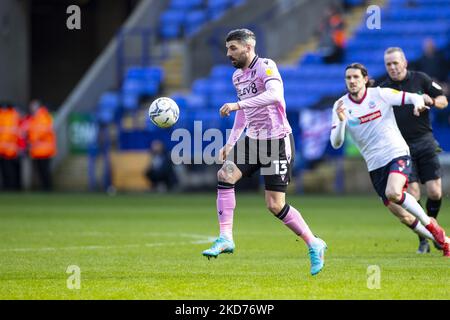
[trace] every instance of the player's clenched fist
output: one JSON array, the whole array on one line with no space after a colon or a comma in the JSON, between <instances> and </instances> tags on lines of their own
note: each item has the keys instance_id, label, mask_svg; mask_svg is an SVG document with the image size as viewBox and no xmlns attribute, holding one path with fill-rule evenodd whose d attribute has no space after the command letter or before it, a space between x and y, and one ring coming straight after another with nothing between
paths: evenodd
<instances>
[{"instance_id":1,"label":"player's clenched fist","mask_svg":"<svg viewBox=\"0 0 450 320\"><path fill-rule=\"evenodd\" d=\"M240 109L238 103L225 103L220 109L220 114L222 117L231 115L230 114L230 112L235 111Z\"/></svg>"},{"instance_id":2,"label":"player's clenched fist","mask_svg":"<svg viewBox=\"0 0 450 320\"><path fill-rule=\"evenodd\" d=\"M336 112L340 121L344 121L346 117L345 116L345 108L344 104L342 100L339 100L337 107Z\"/></svg>"}]
</instances>

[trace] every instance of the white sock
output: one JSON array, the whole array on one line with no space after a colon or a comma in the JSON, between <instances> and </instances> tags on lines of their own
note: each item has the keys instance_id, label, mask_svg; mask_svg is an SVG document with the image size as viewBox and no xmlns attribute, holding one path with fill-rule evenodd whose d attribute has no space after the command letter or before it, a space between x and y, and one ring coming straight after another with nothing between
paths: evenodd
<instances>
[{"instance_id":1,"label":"white sock","mask_svg":"<svg viewBox=\"0 0 450 320\"><path fill-rule=\"evenodd\" d=\"M419 219L423 226L425 226L429 225L431 221L429 216L425 213L423 209L420 205L415 198L408 193L404 191L402 200L398 203L400 205L409 212Z\"/></svg>"},{"instance_id":2,"label":"white sock","mask_svg":"<svg viewBox=\"0 0 450 320\"><path fill-rule=\"evenodd\" d=\"M431 240L434 242L435 242L435 240L432 234L418 221L417 220L417 224L413 229L414 232L421 236Z\"/></svg>"}]
</instances>

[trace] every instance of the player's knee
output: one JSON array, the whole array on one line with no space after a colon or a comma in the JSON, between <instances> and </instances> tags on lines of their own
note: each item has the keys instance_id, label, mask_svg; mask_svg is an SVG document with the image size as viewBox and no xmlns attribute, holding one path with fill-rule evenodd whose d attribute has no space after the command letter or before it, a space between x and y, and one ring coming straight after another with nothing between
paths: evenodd
<instances>
[{"instance_id":1,"label":"player's knee","mask_svg":"<svg viewBox=\"0 0 450 320\"><path fill-rule=\"evenodd\" d=\"M437 200L441 199L442 195L442 193L440 189L438 188L433 188L429 190L428 191L428 198L432 200Z\"/></svg>"},{"instance_id":2,"label":"player's knee","mask_svg":"<svg viewBox=\"0 0 450 320\"><path fill-rule=\"evenodd\" d=\"M272 214L277 215L280 213L283 208L285 204L278 202L269 200L266 204L268 209Z\"/></svg>"},{"instance_id":3,"label":"player's knee","mask_svg":"<svg viewBox=\"0 0 450 320\"><path fill-rule=\"evenodd\" d=\"M230 180L233 180L227 174L224 169L220 169L217 174L217 178L219 182L234 183Z\"/></svg>"},{"instance_id":4,"label":"player's knee","mask_svg":"<svg viewBox=\"0 0 450 320\"><path fill-rule=\"evenodd\" d=\"M393 202L396 203L400 201L402 199L403 193L401 190L396 190L392 188L387 188L385 194L388 200Z\"/></svg>"},{"instance_id":5,"label":"player's knee","mask_svg":"<svg viewBox=\"0 0 450 320\"><path fill-rule=\"evenodd\" d=\"M224 182L232 184L235 184L239 178L238 179L237 174L235 171L235 165L233 164L228 164L230 165L225 165L218 171L217 176L219 182Z\"/></svg>"}]
</instances>

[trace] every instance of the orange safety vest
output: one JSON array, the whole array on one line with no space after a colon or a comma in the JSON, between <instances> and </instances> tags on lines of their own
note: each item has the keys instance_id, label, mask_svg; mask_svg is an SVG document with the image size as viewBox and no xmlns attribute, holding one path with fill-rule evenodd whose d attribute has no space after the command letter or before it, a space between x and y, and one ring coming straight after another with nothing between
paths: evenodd
<instances>
[{"instance_id":1,"label":"orange safety vest","mask_svg":"<svg viewBox=\"0 0 450 320\"><path fill-rule=\"evenodd\" d=\"M41 107L31 116L29 124L29 140L30 148L29 150L31 158L36 159L44 159L53 157L56 153L56 138L55 133L53 129L53 122L52 117L45 107Z\"/></svg>"},{"instance_id":2,"label":"orange safety vest","mask_svg":"<svg viewBox=\"0 0 450 320\"><path fill-rule=\"evenodd\" d=\"M9 108L0 110L0 156L7 159L13 159L18 157L19 147L19 124L20 116L18 112L13 108Z\"/></svg>"}]
</instances>

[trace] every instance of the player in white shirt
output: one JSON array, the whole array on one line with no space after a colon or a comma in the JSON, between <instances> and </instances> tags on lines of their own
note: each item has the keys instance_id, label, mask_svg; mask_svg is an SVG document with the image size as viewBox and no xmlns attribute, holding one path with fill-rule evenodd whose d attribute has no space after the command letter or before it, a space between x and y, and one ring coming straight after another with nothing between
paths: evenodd
<instances>
[{"instance_id":1,"label":"player in white shirt","mask_svg":"<svg viewBox=\"0 0 450 320\"><path fill-rule=\"evenodd\" d=\"M415 231L421 233L436 242L443 248L444 256L450 257L449 240L435 219L428 217L412 195L405 192L408 181L408 176L411 170L411 160L408 146L398 129L393 109L394 105L414 104L411 110L417 116L427 108L422 97L417 94L403 92L388 88L369 88L369 81L367 69L361 64L353 63L346 68L345 75L345 80L348 93L336 101L333 108L332 127L330 139L333 148L338 149L343 145L346 130L348 130L366 162L373 186L385 205L389 207L393 203L400 205L406 210L418 218L421 224Z\"/></svg>"}]
</instances>

